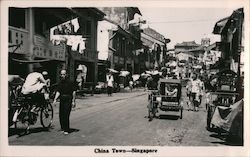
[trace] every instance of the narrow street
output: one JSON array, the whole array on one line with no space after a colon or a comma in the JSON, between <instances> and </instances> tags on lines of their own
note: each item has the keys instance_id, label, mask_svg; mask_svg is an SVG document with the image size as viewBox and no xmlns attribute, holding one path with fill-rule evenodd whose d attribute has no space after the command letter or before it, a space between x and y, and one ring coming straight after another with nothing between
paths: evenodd
<instances>
[{"instance_id":1,"label":"narrow street","mask_svg":"<svg viewBox=\"0 0 250 157\"><path fill-rule=\"evenodd\" d=\"M216 146L225 145L225 142L218 137L215 133L208 132L206 129L206 113L204 105L203 103L198 112L188 111L184 108L183 119L179 119L176 112L158 112L158 117L149 122L147 116L147 93L142 89L137 89L131 92L129 91L122 93L114 93L112 97L108 97L106 94L102 94L91 96L87 96L77 100L77 106L71 113L71 124L72 132L68 135L64 135L59 131L60 127L58 117L58 105L54 106L54 118L53 127L48 131L42 129L38 121L36 125L32 126L30 134L21 136L19 134L19 130L10 129L9 136L9 145L55 145L59 146L64 145L76 146L99 145L103 145L107 146L111 145L126 146L133 145L156 146ZM186 99L185 94L183 96L185 101Z\"/></svg>"},{"instance_id":2,"label":"narrow street","mask_svg":"<svg viewBox=\"0 0 250 157\"><path fill-rule=\"evenodd\" d=\"M143 1L113 2L105 1L98 3L80 1L60 3L59 7L51 3L39 1L35 5L31 1L26 4L6 0L1 3L2 22L1 39L3 39L1 58L1 104L0 115L2 132L1 137L0 156L86 156L111 155L166 156L247 156L249 144L249 114L248 109L249 99L243 97L248 93L249 66L248 31L248 24L249 1L242 0L236 3L231 0L193 2L189 0L176 2L170 1Z\"/></svg>"}]
</instances>

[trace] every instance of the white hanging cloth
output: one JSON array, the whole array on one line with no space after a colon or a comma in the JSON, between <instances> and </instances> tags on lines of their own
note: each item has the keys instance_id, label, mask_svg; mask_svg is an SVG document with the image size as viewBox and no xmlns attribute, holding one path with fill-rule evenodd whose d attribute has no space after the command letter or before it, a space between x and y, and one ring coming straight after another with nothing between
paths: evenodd
<instances>
[{"instance_id":1,"label":"white hanging cloth","mask_svg":"<svg viewBox=\"0 0 250 157\"><path fill-rule=\"evenodd\" d=\"M50 40L54 45L58 45L62 42L64 42L69 46L71 46L72 51L78 51L82 54L86 48L85 46L85 42L86 38L83 38L82 35L71 35L72 33L77 32L80 27L79 23L78 18L75 18L75 19L68 21L57 26L51 28L50 31ZM58 29L59 34L55 34L55 30L57 30ZM79 50L78 48L79 46Z\"/></svg>"},{"instance_id":2,"label":"white hanging cloth","mask_svg":"<svg viewBox=\"0 0 250 157\"><path fill-rule=\"evenodd\" d=\"M77 32L80 27L79 25L78 18L76 18L71 21L71 22L74 28L74 32Z\"/></svg>"},{"instance_id":3,"label":"white hanging cloth","mask_svg":"<svg viewBox=\"0 0 250 157\"><path fill-rule=\"evenodd\" d=\"M85 48L86 49L85 45L85 41L81 40L79 44L80 44L79 48L79 52L80 54L84 53Z\"/></svg>"}]
</instances>

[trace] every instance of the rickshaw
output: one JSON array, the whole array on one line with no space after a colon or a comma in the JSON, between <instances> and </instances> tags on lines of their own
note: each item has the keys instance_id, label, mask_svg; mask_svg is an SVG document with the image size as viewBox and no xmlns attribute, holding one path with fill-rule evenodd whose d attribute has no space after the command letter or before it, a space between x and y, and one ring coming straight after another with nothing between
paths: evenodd
<instances>
[{"instance_id":1,"label":"rickshaw","mask_svg":"<svg viewBox=\"0 0 250 157\"><path fill-rule=\"evenodd\" d=\"M214 114L216 108L220 106L224 107L228 107L236 102L237 96L238 98L239 93L236 92L237 73L236 75L236 73L230 70L223 70L219 72L209 81L213 82L213 80L217 80L214 83L214 88L215 90L210 92L209 100L207 108L207 130L210 130L215 128L211 123L212 118Z\"/></svg>"},{"instance_id":2,"label":"rickshaw","mask_svg":"<svg viewBox=\"0 0 250 157\"><path fill-rule=\"evenodd\" d=\"M179 118L182 119L183 113L183 108L182 104L180 100L181 96L181 90L182 86L181 85L181 81L176 79L160 79L158 82L158 89L156 90L151 90L149 91L148 102L149 100L148 107L148 114L149 120L152 120L155 116L156 118L156 114L158 111L159 110L167 112L168 111L172 111L179 112Z\"/></svg>"},{"instance_id":3,"label":"rickshaw","mask_svg":"<svg viewBox=\"0 0 250 157\"><path fill-rule=\"evenodd\" d=\"M24 82L24 78L23 80L19 75L9 75L8 81L9 93L8 91L9 100L9 104L8 109L9 113L8 118L9 127L13 126L14 124L14 128L17 128L17 124L21 124L21 126L25 127L25 131L28 131L30 125L34 125L37 121L40 116L40 122L43 127L43 128L47 128L47 129L51 127L53 120L53 108L50 102L49 101L48 97L46 97L46 93L44 93L44 96L46 100L46 104L42 105L39 105L35 107L36 113L34 110L32 113L32 108L33 106L38 104L35 104L34 99L37 98L33 96L29 94L30 95L25 95L21 94L21 89Z\"/></svg>"}]
</instances>

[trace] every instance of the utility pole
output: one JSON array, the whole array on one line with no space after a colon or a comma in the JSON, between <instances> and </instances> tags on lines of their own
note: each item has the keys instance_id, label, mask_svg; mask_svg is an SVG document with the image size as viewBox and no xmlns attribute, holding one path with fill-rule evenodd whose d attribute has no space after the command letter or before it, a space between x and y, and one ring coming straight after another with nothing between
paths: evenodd
<instances>
[{"instance_id":1,"label":"utility pole","mask_svg":"<svg viewBox=\"0 0 250 157\"><path fill-rule=\"evenodd\" d=\"M27 56L26 56L28 60L32 60L34 55L34 49L33 51L34 47L34 13L32 8L28 8L27 15L28 22L27 23L28 33L29 31L28 40L29 46L28 51L29 49ZM33 71L33 67L32 64L28 64L28 73L31 73Z\"/></svg>"}]
</instances>

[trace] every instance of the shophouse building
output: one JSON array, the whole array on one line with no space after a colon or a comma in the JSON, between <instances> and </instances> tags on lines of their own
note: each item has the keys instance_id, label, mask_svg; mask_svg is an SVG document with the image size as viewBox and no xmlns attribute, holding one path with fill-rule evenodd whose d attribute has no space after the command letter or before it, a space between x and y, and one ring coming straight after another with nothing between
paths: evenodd
<instances>
[{"instance_id":1,"label":"shophouse building","mask_svg":"<svg viewBox=\"0 0 250 157\"><path fill-rule=\"evenodd\" d=\"M141 38L143 45L142 53L141 51L139 56L140 61L140 65L141 69L146 70L157 68L159 68L165 65L166 53L167 49L166 44L166 38L161 34L155 30L149 27L144 29L143 30L141 34Z\"/></svg>"},{"instance_id":2,"label":"shophouse building","mask_svg":"<svg viewBox=\"0 0 250 157\"><path fill-rule=\"evenodd\" d=\"M137 15L142 16L138 8L130 7L105 7L103 8L98 8L106 14L104 20L99 22L98 31L98 45L99 57L98 55L99 63L99 69L98 73L100 78L104 78L103 74L101 74L105 68L110 68L114 69L118 71L123 70L129 71L131 74L138 73L139 62L137 52L137 50L141 48L140 31L140 21L137 21L137 23L130 23L130 21L134 20Z\"/></svg>"},{"instance_id":3,"label":"shophouse building","mask_svg":"<svg viewBox=\"0 0 250 157\"><path fill-rule=\"evenodd\" d=\"M86 82L95 82L97 74L97 63L98 59L97 42L97 29L98 21L102 19L104 15L103 12L95 8L11 8L9 10L9 39L8 37L9 45L9 74L15 74L20 75L25 78L28 73L32 72L33 63L38 63L49 73L52 83L56 83L59 79L59 71L64 68L68 70L70 79L74 80L76 76L76 69L79 64L83 64L88 68ZM69 35L79 35L86 40L84 40L85 45L84 52L80 54L78 49L73 50L72 46L68 46L67 42L61 42L58 44L52 43L50 30L52 27L59 26L63 23L70 21L72 25L72 19L78 18L79 30Z\"/></svg>"},{"instance_id":4,"label":"shophouse building","mask_svg":"<svg viewBox=\"0 0 250 157\"><path fill-rule=\"evenodd\" d=\"M243 87L242 89L244 74L243 76L241 72L242 70L243 64L241 60L242 58L242 54L244 50L244 46L243 48L244 42L244 12L243 8L239 8L239 9L233 11L233 13L228 17L222 19L217 22L216 23L214 27L213 32L215 34L221 35L221 41L217 48L221 50L221 59L217 62L216 66L220 71L225 70L229 70L233 71L237 74L238 78L237 85L237 92L240 94L239 99L243 97L244 89Z\"/></svg>"}]
</instances>

